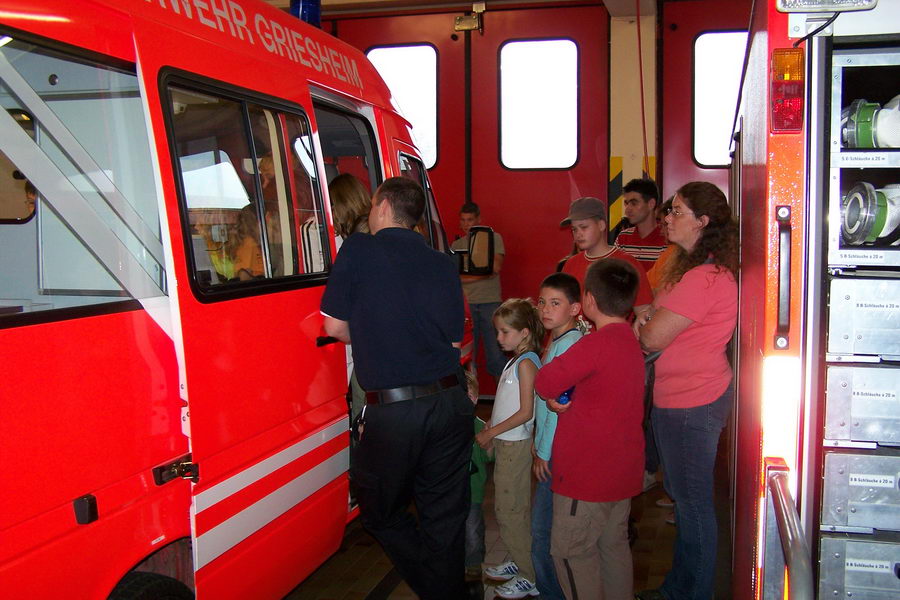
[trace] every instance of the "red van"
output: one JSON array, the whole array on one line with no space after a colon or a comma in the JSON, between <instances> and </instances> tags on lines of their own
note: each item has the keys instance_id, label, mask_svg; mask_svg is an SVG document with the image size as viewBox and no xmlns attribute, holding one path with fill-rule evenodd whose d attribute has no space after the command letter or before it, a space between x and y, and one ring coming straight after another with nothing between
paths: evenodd
<instances>
[{"instance_id":1,"label":"red van","mask_svg":"<svg viewBox=\"0 0 900 600\"><path fill-rule=\"evenodd\" d=\"M326 184L340 173L352 173L371 192L385 177L413 176L430 192L423 234L442 251L448 248L422 161L384 83L361 52L256 0L11 0L0 11L0 358L3 368L1 437L5 467L0 478L0 588L5 598L136 598L146 594L209 598L281 598L339 547L348 517L348 431L345 348L324 336L318 305L336 252Z\"/></svg>"}]
</instances>

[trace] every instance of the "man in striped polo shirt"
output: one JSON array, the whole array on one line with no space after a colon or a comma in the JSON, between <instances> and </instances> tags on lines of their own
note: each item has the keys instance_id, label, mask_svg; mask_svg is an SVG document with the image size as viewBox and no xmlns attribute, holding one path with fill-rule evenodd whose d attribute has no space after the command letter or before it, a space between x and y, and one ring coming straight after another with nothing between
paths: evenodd
<instances>
[{"instance_id":1,"label":"man in striped polo shirt","mask_svg":"<svg viewBox=\"0 0 900 600\"><path fill-rule=\"evenodd\" d=\"M624 213L632 226L621 231L616 239L616 245L639 261L645 272L649 270L668 244L662 226L657 222L656 214L659 203L659 193L656 183L651 179L633 179L624 186Z\"/></svg>"}]
</instances>

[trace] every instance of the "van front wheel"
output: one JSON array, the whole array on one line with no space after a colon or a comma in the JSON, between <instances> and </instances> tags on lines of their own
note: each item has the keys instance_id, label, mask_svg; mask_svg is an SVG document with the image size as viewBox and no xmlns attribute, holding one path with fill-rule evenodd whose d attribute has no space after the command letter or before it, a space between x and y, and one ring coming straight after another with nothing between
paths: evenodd
<instances>
[{"instance_id":1,"label":"van front wheel","mask_svg":"<svg viewBox=\"0 0 900 600\"><path fill-rule=\"evenodd\" d=\"M173 578L154 573L137 571L133 571L125 576L112 591L108 600L194 600L194 595L188 587L181 582Z\"/></svg>"}]
</instances>

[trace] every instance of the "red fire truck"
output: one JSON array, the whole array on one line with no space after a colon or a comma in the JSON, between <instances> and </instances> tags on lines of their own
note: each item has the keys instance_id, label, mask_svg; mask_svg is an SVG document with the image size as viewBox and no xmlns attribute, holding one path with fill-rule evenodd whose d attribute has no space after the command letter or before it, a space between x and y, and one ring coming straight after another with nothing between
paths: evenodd
<instances>
[{"instance_id":1,"label":"red fire truck","mask_svg":"<svg viewBox=\"0 0 900 600\"><path fill-rule=\"evenodd\" d=\"M430 193L423 233L436 248L446 249L446 241L421 159L384 83L361 52L256 0L10 0L0 7L0 358L4 374L0 422L4 468L0 481L0 585L4 598L134 598L162 594L220 598L281 598L339 546L348 517L346 364L344 347L325 336L318 307L335 251L326 183L342 172L355 175L370 192L387 176L415 177Z\"/></svg>"},{"instance_id":2,"label":"red fire truck","mask_svg":"<svg viewBox=\"0 0 900 600\"><path fill-rule=\"evenodd\" d=\"M738 398L736 420L733 589L735 598L827 598L884 599L900 597L900 368L900 132L900 5L889 0L865 1L774 0L753 3L741 98L736 124L730 195L741 219L742 274L737 356Z\"/></svg>"}]
</instances>

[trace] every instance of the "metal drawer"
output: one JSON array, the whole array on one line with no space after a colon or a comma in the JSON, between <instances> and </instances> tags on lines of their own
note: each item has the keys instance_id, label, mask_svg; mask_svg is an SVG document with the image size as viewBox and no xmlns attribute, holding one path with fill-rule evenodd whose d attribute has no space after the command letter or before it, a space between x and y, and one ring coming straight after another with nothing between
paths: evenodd
<instances>
[{"instance_id":1,"label":"metal drawer","mask_svg":"<svg viewBox=\"0 0 900 600\"><path fill-rule=\"evenodd\" d=\"M872 442L888 445L900 445L900 369L881 367L840 367L830 366L827 371L827 393L825 431L825 439L856 442Z\"/></svg>"},{"instance_id":2,"label":"metal drawer","mask_svg":"<svg viewBox=\"0 0 900 600\"><path fill-rule=\"evenodd\" d=\"M823 529L835 531L850 531L861 532L876 529L900 531L900 489L897 484L900 477L900 456L880 456L857 454L830 453L825 455L825 470L824 493L821 522Z\"/></svg>"},{"instance_id":3,"label":"metal drawer","mask_svg":"<svg viewBox=\"0 0 900 600\"><path fill-rule=\"evenodd\" d=\"M883 280L835 278L831 280L830 297L830 309L828 323L828 352L833 354L856 355L874 355L900 357L900 280Z\"/></svg>"},{"instance_id":4,"label":"metal drawer","mask_svg":"<svg viewBox=\"0 0 900 600\"><path fill-rule=\"evenodd\" d=\"M822 599L829 598L853 598L853 600L897 600L900 596L900 544L858 541L846 538L832 538L822 536L820 548L820 573L818 597Z\"/></svg>"}]
</instances>

